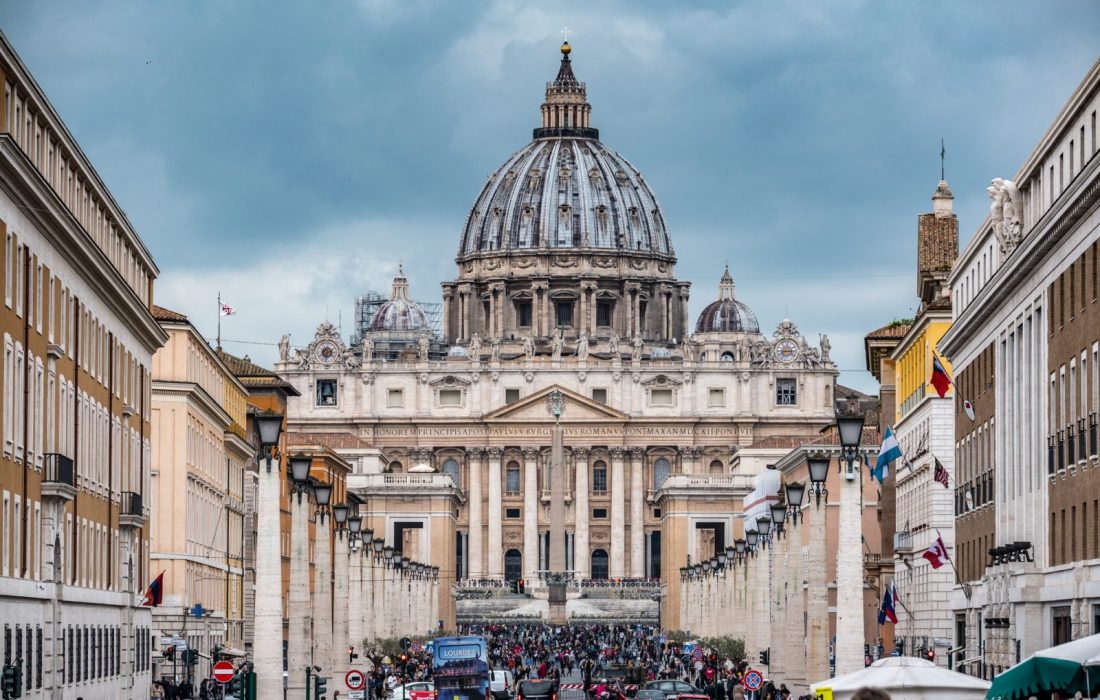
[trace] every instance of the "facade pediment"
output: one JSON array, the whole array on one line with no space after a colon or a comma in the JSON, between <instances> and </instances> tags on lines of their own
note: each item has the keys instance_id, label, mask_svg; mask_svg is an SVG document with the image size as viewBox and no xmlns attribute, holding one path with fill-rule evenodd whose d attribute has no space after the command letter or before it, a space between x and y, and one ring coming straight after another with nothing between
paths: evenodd
<instances>
[{"instance_id":1,"label":"facade pediment","mask_svg":"<svg viewBox=\"0 0 1100 700\"><path fill-rule=\"evenodd\" d=\"M563 395L563 405L561 419L562 423L581 421L587 422L596 421L608 421L623 422L629 419L628 415L563 387L553 386L537 392L521 400L488 413L484 418L485 422L506 421L553 421L554 417L549 404L549 396L556 389Z\"/></svg>"}]
</instances>

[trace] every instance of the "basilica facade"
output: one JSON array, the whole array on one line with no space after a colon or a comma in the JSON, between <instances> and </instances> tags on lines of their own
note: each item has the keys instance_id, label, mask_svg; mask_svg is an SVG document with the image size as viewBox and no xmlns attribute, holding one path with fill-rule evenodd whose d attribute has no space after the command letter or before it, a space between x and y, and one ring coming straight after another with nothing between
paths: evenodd
<instances>
[{"instance_id":1,"label":"basilica facade","mask_svg":"<svg viewBox=\"0 0 1100 700\"><path fill-rule=\"evenodd\" d=\"M688 313L690 282L677 279L671 233L655 197L639 170L603 143L592 123L585 85L573 73L569 44L564 44L558 76L547 85L532 143L512 154L481 188L466 221L458 246L456 278L443 283L441 329L413 299L403 272L394 279L390 299L379 307L363 332L347 340L327 321L302 348L283 342L277 371L301 393L288 406L290 448L334 450L353 467L346 485L365 502L366 527L410 558L440 567L441 580L455 583L522 579L536 583L550 570L551 528L564 528L566 572L574 581L648 579L659 593L663 626L679 627L679 567L713 556L740 536L742 503L762 471L831 422L837 372L826 337L807 339L789 319L763 331L753 311L737 297L729 269L720 275L717 297L695 320ZM439 611L445 627L455 620L452 587L441 586ZM551 493L564 493L564 519L551 523ZM556 425L564 435L561 456L554 458L550 440Z\"/></svg>"}]
</instances>

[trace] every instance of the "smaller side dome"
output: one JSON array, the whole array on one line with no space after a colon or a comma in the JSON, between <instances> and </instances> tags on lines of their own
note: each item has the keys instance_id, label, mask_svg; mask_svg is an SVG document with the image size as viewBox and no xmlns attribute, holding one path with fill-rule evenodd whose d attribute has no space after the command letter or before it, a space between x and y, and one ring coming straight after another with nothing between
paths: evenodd
<instances>
[{"instance_id":1,"label":"smaller side dome","mask_svg":"<svg viewBox=\"0 0 1100 700\"><path fill-rule=\"evenodd\" d=\"M431 333L431 326L426 314L419 304L409 299L408 292L409 284L403 273L403 269L400 265L397 275L393 280L390 300L380 306L371 321L367 331L371 332L412 333Z\"/></svg>"},{"instance_id":2,"label":"smaller side dome","mask_svg":"<svg viewBox=\"0 0 1100 700\"><path fill-rule=\"evenodd\" d=\"M736 332L759 333L760 329L756 316L746 304L735 299L734 292L734 283L727 266L719 284L719 299L706 307L699 316L696 326L696 333L729 333Z\"/></svg>"}]
</instances>

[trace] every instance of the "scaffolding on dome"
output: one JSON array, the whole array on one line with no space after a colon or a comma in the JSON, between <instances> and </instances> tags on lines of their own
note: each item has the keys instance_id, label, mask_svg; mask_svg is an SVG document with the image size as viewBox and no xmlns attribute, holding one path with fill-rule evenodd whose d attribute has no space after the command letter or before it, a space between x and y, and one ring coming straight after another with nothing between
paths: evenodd
<instances>
[{"instance_id":1,"label":"scaffolding on dome","mask_svg":"<svg viewBox=\"0 0 1100 700\"><path fill-rule=\"evenodd\" d=\"M390 295L378 292L369 292L355 298L354 328L351 340L351 346L358 346L364 335L369 329L370 324L379 308L386 302L390 300ZM431 327L433 336L437 338L441 336L442 326L443 304L439 302L433 302L415 301L424 311Z\"/></svg>"}]
</instances>

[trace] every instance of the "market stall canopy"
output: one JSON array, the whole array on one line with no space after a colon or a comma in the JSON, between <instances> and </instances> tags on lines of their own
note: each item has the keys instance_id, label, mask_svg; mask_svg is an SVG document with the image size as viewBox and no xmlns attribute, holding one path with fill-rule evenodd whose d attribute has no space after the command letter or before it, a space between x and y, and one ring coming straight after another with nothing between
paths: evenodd
<instances>
[{"instance_id":1,"label":"market stall canopy","mask_svg":"<svg viewBox=\"0 0 1100 700\"><path fill-rule=\"evenodd\" d=\"M981 679L941 668L926 660L915 657L897 656L880 659L863 670L816 683L811 686L812 691L831 690L833 700L848 700L859 688L870 687L880 688L889 692L893 700L933 700L950 698L954 700L980 700L985 698L991 683Z\"/></svg>"},{"instance_id":2,"label":"market stall canopy","mask_svg":"<svg viewBox=\"0 0 1100 700\"><path fill-rule=\"evenodd\" d=\"M1032 656L995 677L987 697L991 699L1014 700L1018 698L1025 699L1031 695L1051 692L1057 690L1066 692L1071 695L1078 690L1091 696L1100 688L1100 669L1089 669L1100 661L1100 633L1038 651Z\"/></svg>"}]
</instances>

